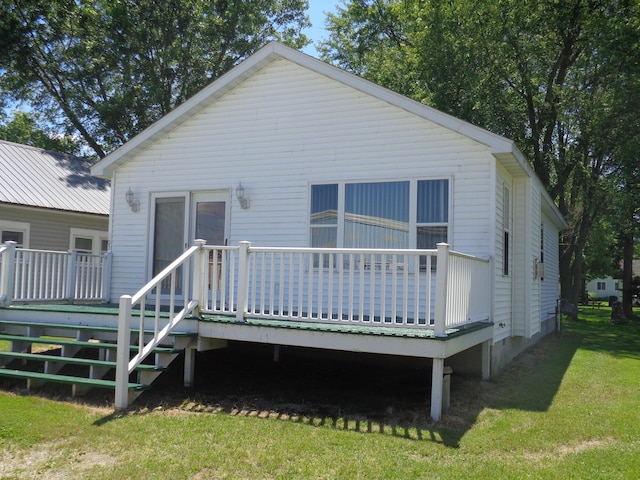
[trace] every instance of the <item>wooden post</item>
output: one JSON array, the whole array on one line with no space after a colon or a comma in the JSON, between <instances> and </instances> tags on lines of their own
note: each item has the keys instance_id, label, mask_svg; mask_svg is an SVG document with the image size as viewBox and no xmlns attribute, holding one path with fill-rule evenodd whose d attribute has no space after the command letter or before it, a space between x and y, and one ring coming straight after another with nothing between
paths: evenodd
<instances>
[{"instance_id":1,"label":"wooden post","mask_svg":"<svg viewBox=\"0 0 640 480\"><path fill-rule=\"evenodd\" d=\"M198 246L199 248L198 252L194 255L193 264L193 272L192 276L193 280L192 287L191 298L199 303L196 309L198 313L207 296L207 287L208 283L207 279L208 269L208 262L202 246L206 245L206 240L200 239L196 239L194 242L194 246Z\"/></svg>"},{"instance_id":2,"label":"wooden post","mask_svg":"<svg viewBox=\"0 0 640 480\"><path fill-rule=\"evenodd\" d=\"M75 287L76 271L77 253L75 250L71 250L68 252L67 273L65 287L65 299L70 300L75 300Z\"/></svg>"},{"instance_id":3,"label":"wooden post","mask_svg":"<svg viewBox=\"0 0 640 480\"><path fill-rule=\"evenodd\" d=\"M132 297L128 295L120 296L117 342L116 369L115 408L119 410L128 408L128 393L129 373L128 368L130 353L131 318L132 302Z\"/></svg>"},{"instance_id":4,"label":"wooden post","mask_svg":"<svg viewBox=\"0 0 640 480\"><path fill-rule=\"evenodd\" d=\"M491 373L490 369L491 363L491 340L488 340L482 343L482 363L481 367L482 369L481 374L483 380L489 380Z\"/></svg>"},{"instance_id":5,"label":"wooden post","mask_svg":"<svg viewBox=\"0 0 640 480\"><path fill-rule=\"evenodd\" d=\"M238 293L236 315L236 320L244 323L248 309L249 277L249 258L251 242L245 241L241 241L240 244L239 255L238 278Z\"/></svg>"},{"instance_id":6,"label":"wooden post","mask_svg":"<svg viewBox=\"0 0 640 480\"><path fill-rule=\"evenodd\" d=\"M0 278L0 285L4 291L0 291L0 298L6 307L12 304L13 297L15 266L15 254L16 242L12 241L5 242L6 248L2 255Z\"/></svg>"},{"instance_id":7,"label":"wooden post","mask_svg":"<svg viewBox=\"0 0 640 480\"><path fill-rule=\"evenodd\" d=\"M194 385L195 357L196 349L191 347L185 347L184 374L184 387L191 387Z\"/></svg>"},{"instance_id":8,"label":"wooden post","mask_svg":"<svg viewBox=\"0 0 640 480\"><path fill-rule=\"evenodd\" d=\"M431 419L436 422L440 420L442 411L443 390L444 358L433 358L432 375L431 400Z\"/></svg>"},{"instance_id":9,"label":"wooden post","mask_svg":"<svg viewBox=\"0 0 640 480\"><path fill-rule=\"evenodd\" d=\"M106 302L110 301L112 261L113 256L111 251L104 252L104 261L102 273L102 292L101 296L103 301Z\"/></svg>"},{"instance_id":10,"label":"wooden post","mask_svg":"<svg viewBox=\"0 0 640 480\"><path fill-rule=\"evenodd\" d=\"M434 336L441 337L445 336L447 308L447 296L448 277L449 245L445 243L437 243L436 296L436 300L434 326Z\"/></svg>"}]
</instances>

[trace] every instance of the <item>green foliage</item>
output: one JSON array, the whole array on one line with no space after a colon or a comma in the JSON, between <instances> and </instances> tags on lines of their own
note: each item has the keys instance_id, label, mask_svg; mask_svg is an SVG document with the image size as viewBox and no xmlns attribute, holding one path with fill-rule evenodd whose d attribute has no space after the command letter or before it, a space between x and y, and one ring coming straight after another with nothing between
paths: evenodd
<instances>
[{"instance_id":1,"label":"green foliage","mask_svg":"<svg viewBox=\"0 0 640 480\"><path fill-rule=\"evenodd\" d=\"M638 121L640 67L637 61L640 51L640 3L636 0L617 0L612 2L500 0L475 1L415 0L352 0L328 18L329 37L322 50L325 59L415 99L512 139L519 145L571 227L564 235L561 268L563 297L577 299L585 276L583 252L592 227L603 217L611 217L621 191L630 192L630 180L640 178L637 172L640 128ZM625 193L625 218L636 224L639 216L628 214L628 205L640 205L636 193L631 200Z\"/></svg>"},{"instance_id":2,"label":"green foliage","mask_svg":"<svg viewBox=\"0 0 640 480\"><path fill-rule=\"evenodd\" d=\"M125 142L271 40L278 40L297 48L309 43L300 30L309 24L304 10L307 6L306 0L170 0L112 1L29 0L18 3L12 2L3 8L0 18L0 93L29 101L39 111L47 112L49 119L62 117L79 133L99 157Z\"/></svg>"},{"instance_id":3,"label":"green foliage","mask_svg":"<svg viewBox=\"0 0 640 480\"><path fill-rule=\"evenodd\" d=\"M79 145L69 137L55 137L52 132L48 131L43 127L39 126L36 117L32 114L16 111L12 119L3 124L0 124L0 139L16 143L37 147L55 152L66 153L73 155L78 155L80 151Z\"/></svg>"}]
</instances>

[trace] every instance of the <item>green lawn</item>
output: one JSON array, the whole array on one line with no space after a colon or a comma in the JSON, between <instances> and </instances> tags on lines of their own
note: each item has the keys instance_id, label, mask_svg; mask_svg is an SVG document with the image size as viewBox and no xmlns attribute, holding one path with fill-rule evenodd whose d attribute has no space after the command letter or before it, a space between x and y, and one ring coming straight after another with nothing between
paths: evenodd
<instances>
[{"instance_id":1,"label":"green lawn","mask_svg":"<svg viewBox=\"0 0 640 480\"><path fill-rule=\"evenodd\" d=\"M69 478L116 479L126 478L333 479L489 478L576 479L640 479L640 321L614 326L608 322L609 309L582 308L579 322L564 322L562 334L550 336L522 356L491 382L455 379L452 388L452 407L438 425L409 410L384 419L333 415L289 416L276 411L200 408L188 400L170 407L141 408L121 417L105 408L0 392L0 478Z\"/></svg>"}]
</instances>

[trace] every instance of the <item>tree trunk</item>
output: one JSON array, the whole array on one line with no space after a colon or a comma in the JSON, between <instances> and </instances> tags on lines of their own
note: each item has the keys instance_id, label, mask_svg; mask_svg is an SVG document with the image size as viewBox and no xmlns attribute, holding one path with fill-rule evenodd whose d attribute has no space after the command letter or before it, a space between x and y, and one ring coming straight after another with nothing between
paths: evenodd
<instances>
[{"instance_id":1,"label":"tree trunk","mask_svg":"<svg viewBox=\"0 0 640 480\"><path fill-rule=\"evenodd\" d=\"M633 268L634 246L634 242L633 235L625 235L623 238L623 270L622 274L623 294L622 298L623 310L624 315L628 318L633 317L633 306L632 302L633 286Z\"/></svg>"}]
</instances>

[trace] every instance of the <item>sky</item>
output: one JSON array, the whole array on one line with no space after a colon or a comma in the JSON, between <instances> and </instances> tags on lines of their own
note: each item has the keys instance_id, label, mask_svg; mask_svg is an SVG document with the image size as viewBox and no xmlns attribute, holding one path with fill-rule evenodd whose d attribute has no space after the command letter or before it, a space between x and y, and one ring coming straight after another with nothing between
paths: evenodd
<instances>
[{"instance_id":1,"label":"sky","mask_svg":"<svg viewBox=\"0 0 640 480\"><path fill-rule=\"evenodd\" d=\"M307 12L313 27L304 30L304 33L314 42L303 50L304 52L318 58L318 53L314 45L319 41L328 36L324 26L324 22L326 17L326 12L336 12L336 5L340 5L343 3L339 0L309 0L309 8Z\"/></svg>"}]
</instances>

